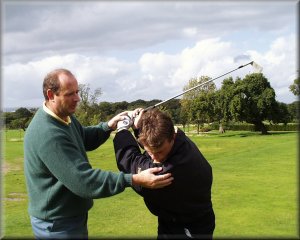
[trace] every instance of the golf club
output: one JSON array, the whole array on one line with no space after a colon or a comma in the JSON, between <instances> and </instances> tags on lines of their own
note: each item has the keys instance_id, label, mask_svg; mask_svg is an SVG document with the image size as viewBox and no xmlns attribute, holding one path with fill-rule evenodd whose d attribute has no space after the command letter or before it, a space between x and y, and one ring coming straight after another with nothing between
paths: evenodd
<instances>
[{"instance_id":1,"label":"golf club","mask_svg":"<svg viewBox=\"0 0 300 240\"><path fill-rule=\"evenodd\" d=\"M193 87L183 92L168 99L158 103L152 106L145 108L144 111L146 111L161 105L167 102L184 94L197 88L202 86L206 84L222 77L226 75L244 67L248 65L252 65L255 71L255 72L259 73L262 72L262 67L253 61L252 61L248 63L240 66L237 68L219 76L215 78L209 80Z\"/></svg>"}]
</instances>

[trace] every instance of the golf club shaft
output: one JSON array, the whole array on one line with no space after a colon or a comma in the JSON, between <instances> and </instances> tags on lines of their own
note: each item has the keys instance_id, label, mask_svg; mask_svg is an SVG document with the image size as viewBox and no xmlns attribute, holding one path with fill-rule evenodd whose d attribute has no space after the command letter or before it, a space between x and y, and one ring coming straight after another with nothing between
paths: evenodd
<instances>
[{"instance_id":1,"label":"golf club shaft","mask_svg":"<svg viewBox=\"0 0 300 240\"><path fill-rule=\"evenodd\" d=\"M205 82L195 86L183 92L168 99L158 103L152 106L148 107L144 109L146 111L150 109L154 108L167 102L184 94L195 89L204 85L215 80L220 78L237 70L251 64L252 66L253 62L254 61L252 61L248 63L240 66L237 68L228 72L217 77L213 79L211 79Z\"/></svg>"}]
</instances>

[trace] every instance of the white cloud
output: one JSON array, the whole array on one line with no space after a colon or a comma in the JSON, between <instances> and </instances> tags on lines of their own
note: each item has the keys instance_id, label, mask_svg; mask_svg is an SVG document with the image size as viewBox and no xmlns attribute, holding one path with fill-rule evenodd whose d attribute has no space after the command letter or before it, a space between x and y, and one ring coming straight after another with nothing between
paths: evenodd
<instances>
[{"instance_id":1,"label":"white cloud","mask_svg":"<svg viewBox=\"0 0 300 240\"><path fill-rule=\"evenodd\" d=\"M187 83L190 78L204 75L215 78L237 68L235 55L239 54L246 56L239 62L243 65L253 60L263 66L263 73L268 79L277 94L277 101L291 102L295 99L291 92L289 92L289 86L296 77L296 44L294 34L286 37L280 37L274 40L269 49L264 54L253 50L249 50L244 53L240 53L230 42L223 42L219 39L209 39L197 42L194 47L184 49L179 53L172 55L168 55L162 52L158 53L148 53L142 56L140 60L141 69L145 77L145 81L153 87L151 93L155 94L155 86L164 87L166 90L158 92L162 95L154 95L153 98L166 98L181 92L183 88ZM232 76L235 78L236 76L243 77L247 74L254 71L250 65L224 77ZM223 78L221 78L214 83L219 87ZM170 94L168 97L166 93Z\"/></svg>"},{"instance_id":2,"label":"white cloud","mask_svg":"<svg viewBox=\"0 0 300 240\"><path fill-rule=\"evenodd\" d=\"M175 39L193 39L197 41L201 39L219 37L241 31L260 31L264 33L262 38L279 30L283 34L295 25L291 21L296 20L292 2L283 2L270 4L263 1L254 3L245 1L241 2L211 1L212 2L198 1L174 2L170 1L150 2L143 2L129 1L123 2L91 1L85 2L77 1L43 2L37 1L11 2L7 1L4 5L4 21L3 52L6 56L4 60L8 62L17 61L30 61L40 56L44 58L53 55L60 55L74 53L83 54L106 53L112 51L123 51L148 47Z\"/></svg>"},{"instance_id":3,"label":"white cloud","mask_svg":"<svg viewBox=\"0 0 300 240\"><path fill-rule=\"evenodd\" d=\"M188 27L183 29L183 34L188 37L193 37L197 35L198 31L196 27Z\"/></svg>"},{"instance_id":4,"label":"white cloud","mask_svg":"<svg viewBox=\"0 0 300 240\"><path fill-rule=\"evenodd\" d=\"M296 36L294 28L295 24L295 7L292 2L277 2L271 5L263 2L204 2L200 1L174 2L142 2L130 1L125 3L100 1L89 2L68 1L60 3L40 2L5 4L4 30L2 51L3 55L2 78L4 106L38 106L43 99L41 87L44 76L54 68L67 68L73 72L80 83L88 83L93 88L101 87L103 94L100 100L111 101L132 101L138 99L165 99L182 92L183 87L191 77L205 75L214 78L235 68L237 64L243 64L253 60L263 66L263 72L276 90L278 101L290 102L294 99L288 88L296 76ZM248 66L233 73L233 77L243 76L253 70ZM218 79L215 84L220 85L222 79Z\"/></svg>"},{"instance_id":5,"label":"white cloud","mask_svg":"<svg viewBox=\"0 0 300 240\"><path fill-rule=\"evenodd\" d=\"M14 105L18 103L13 99L19 99L18 106L27 102L31 104L30 98L37 100L38 97L42 97L41 87L44 76L50 71L56 68L66 68L72 71L78 79L79 83L90 84L91 88L101 88L103 92L102 99L110 101L131 101L139 99L165 99L176 95L182 91L184 87L192 77L199 77L203 75L214 78L236 68L235 57L239 51L229 42L225 42L218 39L208 39L197 42L192 48L186 48L175 54L167 54L163 52L144 53L137 62L125 62L115 58L109 57L91 57L75 54L49 57L41 60L24 64L11 64L3 68L4 90L4 95L5 103ZM275 88L279 100L292 99L292 93L289 92L288 87L293 81L296 75L296 62L290 59L296 59L295 36L292 35L287 37L282 37L275 39L268 50L264 53L260 53L253 50L250 50L245 53L241 53L263 66L263 72L270 82L272 87ZM251 67L239 70L232 76L238 76L242 77L252 71ZM215 82L219 87L223 77ZM39 103L40 102L35 102L35 106Z\"/></svg>"},{"instance_id":6,"label":"white cloud","mask_svg":"<svg viewBox=\"0 0 300 240\"><path fill-rule=\"evenodd\" d=\"M278 89L277 93L277 97L282 101L286 99L292 99L292 93L288 93L288 88L293 82L296 78L297 70L297 64L296 66L297 59L296 52L297 54L296 43L296 38L294 34L280 37L274 40L267 51L263 53L261 53L254 51L248 51L248 53L260 63L263 67L263 71L264 75L268 78L273 88Z\"/></svg>"}]
</instances>

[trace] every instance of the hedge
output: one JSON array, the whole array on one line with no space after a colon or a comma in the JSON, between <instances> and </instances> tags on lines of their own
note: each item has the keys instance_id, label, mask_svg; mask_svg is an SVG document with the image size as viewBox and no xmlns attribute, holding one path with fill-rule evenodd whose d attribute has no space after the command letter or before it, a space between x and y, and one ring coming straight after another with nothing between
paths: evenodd
<instances>
[{"instance_id":1,"label":"hedge","mask_svg":"<svg viewBox=\"0 0 300 240\"><path fill-rule=\"evenodd\" d=\"M299 129L299 124L293 123L284 124L280 123L281 124L265 124L267 131L298 131ZM235 124L228 124L224 126L225 130L242 131L255 131L255 129L254 124L242 123L237 124L237 123Z\"/></svg>"},{"instance_id":2,"label":"hedge","mask_svg":"<svg viewBox=\"0 0 300 240\"><path fill-rule=\"evenodd\" d=\"M268 124L264 123L267 129L267 131L298 131L299 129L299 124L295 123L281 124L283 123L275 124ZM244 123L226 123L228 124L223 124L223 128L226 130L239 131L255 131L255 129L254 124ZM211 130L219 130L219 124L217 123L212 123L210 124L206 124L200 128L200 132L207 132ZM189 127L186 126L186 130L189 129L190 131L194 130L195 132L196 128L197 130L196 125L192 124L191 123Z\"/></svg>"}]
</instances>

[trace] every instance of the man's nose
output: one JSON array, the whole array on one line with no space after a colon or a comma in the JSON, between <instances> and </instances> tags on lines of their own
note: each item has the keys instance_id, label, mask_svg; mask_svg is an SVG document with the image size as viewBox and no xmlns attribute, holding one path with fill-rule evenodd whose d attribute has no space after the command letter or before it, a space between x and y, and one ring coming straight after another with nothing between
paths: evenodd
<instances>
[{"instance_id":1,"label":"man's nose","mask_svg":"<svg viewBox=\"0 0 300 240\"><path fill-rule=\"evenodd\" d=\"M152 156L151 156L153 160L158 160L159 158L159 154L154 154L156 153L152 154Z\"/></svg>"},{"instance_id":2,"label":"man's nose","mask_svg":"<svg viewBox=\"0 0 300 240\"><path fill-rule=\"evenodd\" d=\"M76 94L74 101L79 102L81 100L79 94Z\"/></svg>"}]
</instances>

